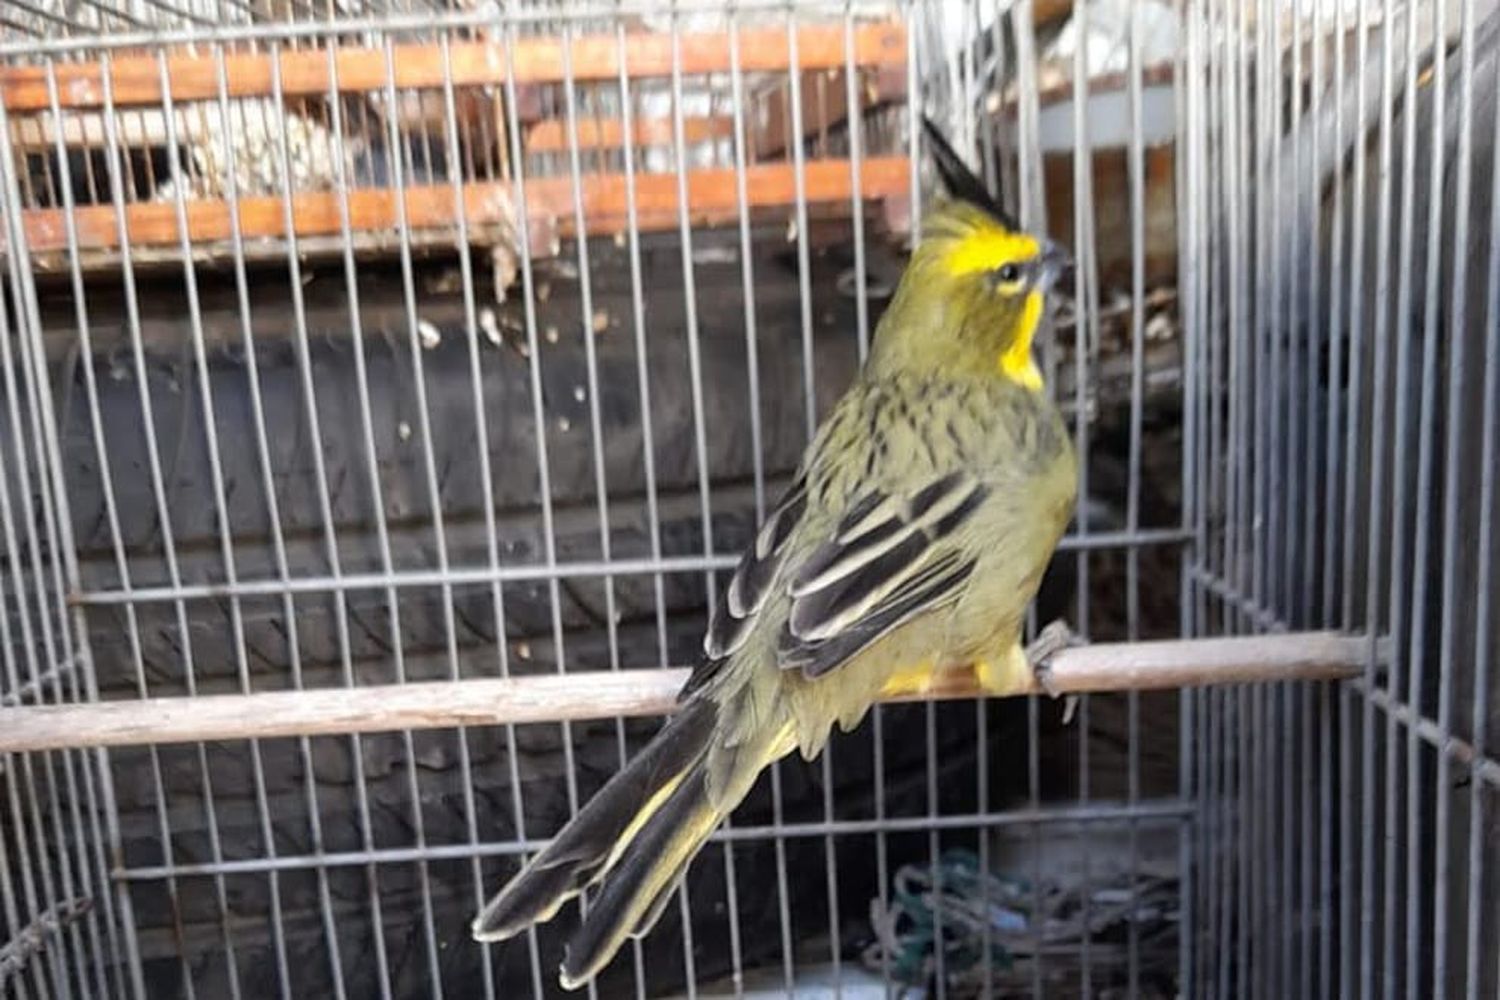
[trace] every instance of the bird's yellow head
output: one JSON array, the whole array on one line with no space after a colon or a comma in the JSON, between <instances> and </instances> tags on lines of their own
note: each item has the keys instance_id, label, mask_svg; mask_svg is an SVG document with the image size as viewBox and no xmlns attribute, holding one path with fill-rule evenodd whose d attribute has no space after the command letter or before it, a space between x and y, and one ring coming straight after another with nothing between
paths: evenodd
<instances>
[{"instance_id":1,"label":"bird's yellow head","mask_svg":"<svg viewBox=\"0 0 1500 1000\"><path fill-rule=\"evenodd\" d=\"M1011 229L984 209L961 199L942 204L927 220L921 240L876 333L871 364L907 369L937 368L948 371L1003 377L1034 391L1042 387L1042 378L1032 356L1033 339L1044 314L1046 294L1067 262L1067 254L1053 243Z\"/></svg>"},{"instance_id":2,"label":"bird's yellow head","mask_svg":"<svg viewBox=\"0 0 1500 1000\"><path fill-rule=\"evenodd\" d=\"M929 122L927 132L938 167L952 196L927 216L921 239L877 331L870 361L875 371L923 370L1005 378L1030 390L1040 390L1043 381L1032 355L1033 340L1045 312L1046 298L1056 279L1069 263L1068 254L1056 244L1020 231Z\"/></svg>"}]
</instances>

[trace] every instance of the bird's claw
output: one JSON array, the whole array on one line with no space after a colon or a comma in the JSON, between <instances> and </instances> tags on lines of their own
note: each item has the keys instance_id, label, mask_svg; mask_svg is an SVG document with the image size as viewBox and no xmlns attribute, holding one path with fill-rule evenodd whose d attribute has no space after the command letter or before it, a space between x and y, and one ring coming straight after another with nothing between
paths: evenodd
<instances>
[{"instance_id":1,"label":"bird's claw","mask_svg":"<svg viewBox=\"0 0 1500 1000\"><path fill-rule=\"evenodd\" d=\"M1051 664L1056 655L1066 649L1081 644L1082 640L1071 630L1065 621L1058 619L1045 626L1026 647L1025 654L1037 683L1053 699L1063 696L1063 692L1058 688L1051 670ZM1065 708L1064 724L1070 721L1076 704L1076 697L1068 696Z\"/></svg>"}]
</instances>

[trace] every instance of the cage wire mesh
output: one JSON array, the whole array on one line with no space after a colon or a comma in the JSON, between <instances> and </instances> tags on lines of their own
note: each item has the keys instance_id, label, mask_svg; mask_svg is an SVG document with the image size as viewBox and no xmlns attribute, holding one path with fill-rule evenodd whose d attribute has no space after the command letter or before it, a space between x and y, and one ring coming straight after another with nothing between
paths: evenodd
<instances>
[{"instance_id":1,"label":"cage wire mesh","mask_svg":"<svg viewBox=\"0 0 1500 1000\"><path fill-rule=\"evenodd\" d=\"M941 120L1026 224L1070 244L1079 266L1042 351L1081 457L1081 504L1034 609L1101 641L1341 628L1369 638L1359 679L1084 696L1071 723L1046 699L882 706L813 765L777 764L695 864L676 908L589 987L590 995L1492 997L1500 990L1495 662L1495 480L1500 382L1500 171L1494 154L1499 20L1493 1L758 3L516 5L15 0L3 17L0 566L0 707L690 664L714 589L864 353L920 215L925 184L912 103ZM467 923L478 906L655 728L647 720L5 754L0 760L0 996L551 996L565 916L503 946L472 944Z\"/></svg>"}]
</instances>

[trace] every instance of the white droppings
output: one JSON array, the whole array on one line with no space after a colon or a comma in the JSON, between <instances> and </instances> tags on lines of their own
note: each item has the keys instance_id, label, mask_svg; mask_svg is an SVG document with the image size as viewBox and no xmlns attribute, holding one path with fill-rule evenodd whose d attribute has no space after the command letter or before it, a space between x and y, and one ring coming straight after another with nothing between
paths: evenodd
<instances>
[{"instance_id":1,"label":"white droppings","mask_svg":"<svg viewBox=\"0 0 1500 1000\"><path fill-rule=\"evenodd\" d=\"M498 323L496 314L493 309L487 307L480 310L479 317L479 325L486 338L493 346L503 346L503 338Z\"/></svg>"},{"instance_id":2,"label":"white droppings","mask_svg":"<svg viewBox=\"0 0 1500 1000\"><path fill-rule=\"evenodd\" d=\"M404 442L410 440L412 433L411 425L405 420L398 422L397 431L399 439Z\"/></svg>"},{"instance_id":3,"label":"white droppings","mask_svg":"<svg viewBox=\"0 0 1500 1000\"><path fill-rule=\"evenodd\" d=\"M580 385L574 387L573 394L574 400L581 403L586 401L587 397L587 391L585 387Z\"/></svg>"},{"instance_id":4,"label":"white droppings","mask_svg":"<svg viewBox=\"0 0 1500 1000\"><path fill-rule=\"evenodd\" d=\"M560 336L558 328L554 325L550 325L546 327L544 335L548 343L554 344L558 343Z\"/></svg>"},{"instance_id":5,"label":"white droppings","mask_svg":"<svg viewBox=\"0 0 1500 1000\"><path fill-rule=\"evenodd\" d=\"M597 334L606 332L610 323L610 318L607 310L599 309L594 312L591 318L591 324L593 332Z\"/></svg>"},{"instance_id":6,"label":"white droppings","mask_svg":"<svg viewBox=\"0 0 1500 1000\"><path fill-rule=\"evenodd\" d=\"M431 350L437 347L441 342L441 331L430 321L423 319L418 321L417 328L420 342L424 349Z\"/></svg>"},{"instance_id":7,"label":"white droppings","mask_svg":"<svg viewBox=\"0 0 1500 1000\"><path fill-rule=\"evenodd\" d=\"M560 417L557 423L558 427L561 432L568 432L571 428L571 422L569 418L565 417Z\"/></svg>"}]
</instances>

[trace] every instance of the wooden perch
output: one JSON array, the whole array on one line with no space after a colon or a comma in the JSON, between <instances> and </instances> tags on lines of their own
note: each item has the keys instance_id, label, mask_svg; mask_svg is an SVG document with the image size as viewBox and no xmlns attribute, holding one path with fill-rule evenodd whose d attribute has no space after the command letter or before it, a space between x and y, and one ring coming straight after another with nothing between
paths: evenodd
<instances>
[{"instance_id":1,"label":"wooden perch","mask_svg":"<svg viewBox=\"0 0 1500 1000\"><path fill-rule=\"evenodd\" d=\"M687 172L689 215L694 224L737 217L738 208L734 169L706 168ZM627 214L626 179L624 174L585 174L580 181L583 210L592 232L612 233L622 228ZM634 193L642 228L675 228L678 220L677 177L671 173L637 174ZM126 206L126 227L131 247L177 245L180 239L175 203L143 202ZM794 205L796 193L795 167L784 162L747 167L745 182L750 209ZM412 186L405 189L407 224L413 230L450 226L456 222L454 191L450 184ZM353 233L395 230L398 217L395 191L383 188L348 191L349 227ZM537 177L526 182L527 208L533 219L558 219L565 232L573 223L573 181L564 177ZM340 195L335 192L311 192L292 196L293 221L298 237L340 234ZM515 187L509 182L475 182L462 186L466 219L471 227L509 223L509 199ZM804 191L809 202L847 202L852 193L851 166L848 160L828 159L804 164ZM861 192L869 199L905 194L909 187L909 160L904 156L866 158L861 167ZM285 236L282 197L258 196L239 199L240 231L245 240ZM194 245L230 239L230 204L222 200L194 200L186 203L188 237ZM113 248L120 242L114 205L78 206L73 212L79 246L84 250ZM67 250L66 216L64 209L34 209L21 212L29 251L34 254Z\"/></svg>"},{"instance_id":2,"label":"wooden perch","mask_svg":"<svg viewBox=\"0 0 1500 1000\"><path fill-rule=\"evenodd\" d=\"M565 43L556 37L526 37L506 45L482 41L449 44L447 60L440 44L393 45L394 86L398 89L443 87L449 75L455 87L515 84L618 81L623 53L625 74L632 78L663 78L673 74L674 46L671 33L642 31L619 38L613 34L582 36ZM273 92L272 59L279 59L281 94L286 97L379 91L387 87L385 48L340 46L333 57L333 71L325 48L224 54L227 97L270 97ZM163 92L157 55L120 55L109 63L114 107L162 106ZM219 76L216 55L206 46L196 53L174 52L165 57L173 101L218 100ZM843 24L809 24L795 28L796 66L806 70L841 68L850 61ZM787 28L741 29L736 46L742 72L786 72L793 64ZM692 76L731 71L731 36L727 31L680 34L674 57L682 75ZM853 29L852 62L860 66L903 64L908 53L905 27L892 21L857 25ZM99 108L106 104L102 62L96 61L52 63L61 108ZM12 113L50 108L46 64L0 68L0 95Z\"/></svg>"},{"instance_id":3,"label":"wooden perch","mask_svg":"<svg viewBox=\"0 0 1500 1000\"><path fill-rule=\"evenodd\" d=\"M170 698L0 709L0 753L95 747L222 741L532 723L662 715L674 711L677 693L689 673L684 669L649 669L367 687ZM1343 679L1361 672L1368 647L1368 639L1324 632L1084 646L1061 651L1051 663L1052 678L1059 692L1150 690L1214 684ZM958 672L920 697L950 699L980 697L968 672Z\"/></svg>"}]
</instances>

